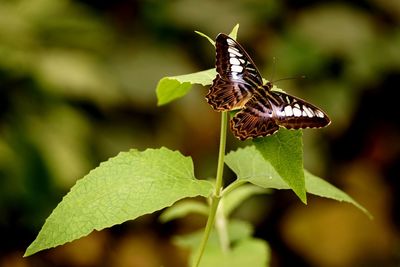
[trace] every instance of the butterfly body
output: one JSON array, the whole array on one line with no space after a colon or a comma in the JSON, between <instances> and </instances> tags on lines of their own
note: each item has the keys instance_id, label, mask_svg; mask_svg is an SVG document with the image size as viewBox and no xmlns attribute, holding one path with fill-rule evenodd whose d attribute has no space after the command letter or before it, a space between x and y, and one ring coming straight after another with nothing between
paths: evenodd
<instances>
[{"instance_id":1,"label":"butterfly body","mask_svg":"<svg viewBox=\"0 0 400 267\"><path fill-rule=\"evenodd\" d=\"M212 106L214 110L223 111L241 109L232 119L230 123L231 129L234 135L241 140L270 135L276 132L280 126L290 129L317 128L327 126L330 122L328 116L319 108L301 99L282 92L272 90L273 85L270 81L264 84L261 76L254 63L250 57L240 44L225 34L219 34L216 39L216 65L217 75L206 97L207 102Z\"/></svg>"}]
</instances>

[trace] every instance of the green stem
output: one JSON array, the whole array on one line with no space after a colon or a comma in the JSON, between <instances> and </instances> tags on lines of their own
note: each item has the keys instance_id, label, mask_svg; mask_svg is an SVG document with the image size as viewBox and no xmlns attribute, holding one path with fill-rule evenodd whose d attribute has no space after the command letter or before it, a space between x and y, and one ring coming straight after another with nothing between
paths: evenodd
<instances>
[{"instance_id":1,"label":"green stem","mask_svg":"<svg viewBox=\"0 0 400 267\"><path fill-rule=\"evenodd\" d=\"M249 181L243 180L237 180L235 181L225 188L222 192L222 196L224 196L235 190L236 188L240 187L244 184L248 182Z\"/></svg>"},{"instance_id":2,"label":"green stem","mask_svg":"<svg viewBox=\"0 0 400 267\"><path fill-rule=\"evenodd\" d=\"M221 113L221 122L220 139L219 154L218 159L217 174L216 178L215 195L218 197L222 196L221 195L222 183L223 179L224 159L225 155L226 137L227 129L228 113L225 111Z\"/></svg>"},{"instance_id":3,"label":"green stem","mask_svg":"<svg viewBox=\"0 0 400 267\"><path fill-rule=\"evenodd\" d=\"M217 211L215 221L215 228L219 237L220 245L222 252L226 254L230 249L230 243L227 225L227 219L224 213L224 201L221 201L217 209Z\"/></svg>"},{"instance_id":4,"label":"green stem","mask_svg":"<svg viewBox=\"0 0 400 267\"><path fill-rule=\"evenodd\" d=\"M210 210L202 240L194 262L194 267L198 267L200 263L203 254L208 240L215 221L215 218L221 197L222 185L223 175L224 161L226 141L226 137L228 116L228 112L221 112L221 120L220 141L217 171L215 189L211 201Z\"/></svg>"}]
</instances>

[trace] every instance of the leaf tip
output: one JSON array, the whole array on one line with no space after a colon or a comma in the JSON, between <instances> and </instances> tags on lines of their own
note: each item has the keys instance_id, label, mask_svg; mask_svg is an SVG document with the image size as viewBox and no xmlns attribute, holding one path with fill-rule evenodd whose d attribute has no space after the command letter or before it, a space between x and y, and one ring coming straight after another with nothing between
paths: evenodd
<instances>
[{"instance_id":1,"label":"leaf tip","mask_svg":"<svg viewBox=\"0 0 400 267\"><path fill-rule=\"evenodd\" d=\"M307 205L307 197L305 189L303 192L303 190L299 192L298 190L295 191L292 189L299 198L303 204Z\"/></svg>"},{"instance_id":2,"label":"leaf tip","mask_svg":"<svg viewBox=\"0 0 400 267\"><path fill-rule=\"evenodd\" d=\"M237 23L233 28L229 35L231 37L236 40L237 39L237 35L239 27L239 23Z\"/></svg>"},{"instance_id":3,"label":"leaf tip","mask_svg":"<svg viewBox=\"0 0 400 267\"><path fill-rule=\"evenodd\" d=\"M24 258L28 257L36 253L42 249L38 249L35 247L36 239L28 246L28 247L23 255Z\"/></svg>"},{"instance_id":4,"label":"leaf tip","mask_svg":"<svg viewBox=\"0 0 400 267\"><path fill-rule=\"evenodd\" d=\"M205 34L199 31L194 31L195 33L205 38L214 46L215 46L215 42L212 38Z\"/></svg>"}]
</instances>

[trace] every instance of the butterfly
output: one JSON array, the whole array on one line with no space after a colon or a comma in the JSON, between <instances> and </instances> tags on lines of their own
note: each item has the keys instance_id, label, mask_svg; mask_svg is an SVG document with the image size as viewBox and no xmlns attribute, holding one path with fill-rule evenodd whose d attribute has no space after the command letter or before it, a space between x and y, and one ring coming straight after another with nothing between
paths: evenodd
<instances>
[{"instance_id":1,"label":"butterfly","mask_svg":"<svg viewBox=\"0 0 400 267\"><path fill-rule=\"evenodd\" d=\"M234 135L241 140L271 135L278 131L280 126L289 129L318 128L326 126L330 124L330 120L324 111L317 107L297 97L278 91L272 90L273 84L269 82L264 83L260 73L251 58L240 44L226 34L220 33L216 39L216 67L217 75L206 96L206 100L212 107L215 111L226 111L240 109L233 117L230 122L230 127Z\"/></svg>"}]
</instances>

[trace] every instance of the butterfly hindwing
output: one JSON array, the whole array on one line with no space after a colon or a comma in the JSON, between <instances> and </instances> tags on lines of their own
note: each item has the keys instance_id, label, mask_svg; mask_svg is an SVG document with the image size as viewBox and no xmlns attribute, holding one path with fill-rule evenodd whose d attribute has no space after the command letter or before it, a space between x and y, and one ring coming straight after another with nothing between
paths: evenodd
<instances>
[{"instance_id":1,"label":"butterfly hindwing","mask_svg":"<svg viewBox=\"0 0 400 267\"><path fill-rule=\"evenodd\" d=\"M320 109L308 103L301 99L282 92L272 91L263 88L259 91L246 103L245 107L232 118L231 123L231 129L235 136L241 140L270 135L276 132L280 126L290 129L319 128L328 125L330 121L326 114Z\"/></svg>"},{"instance_id":2,"label":"butterfly hindwing","mask_svg":"<svg viewBox=\"0 0 400 267\"><path fill-rule=\"evenodd\" d=\"M219 34L216 39L216 65L217 75L206 97L208 103L216 110L221 111L242 108L245 103L249 100L254 93L263 83L261 76L255 65L244 49L236 41L224 34Z\"/></svg>"},{"instance_id":3,"label":"butterfly hindwing","mask_svg":"<svg viewBox=\"0 0 400 267\"><path fill-rule=\"evenodd\" d=\"M241 140L245 140L249 138L253 138L270 135L276 132L279 128L274 117L273 110L273 105L268 99L268 98L257 92L246 104L244 108L235 115L230 122L230 127L234 135Z\"/></svg>"}]
</instances>

